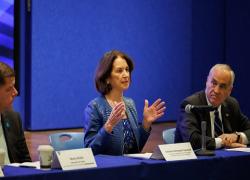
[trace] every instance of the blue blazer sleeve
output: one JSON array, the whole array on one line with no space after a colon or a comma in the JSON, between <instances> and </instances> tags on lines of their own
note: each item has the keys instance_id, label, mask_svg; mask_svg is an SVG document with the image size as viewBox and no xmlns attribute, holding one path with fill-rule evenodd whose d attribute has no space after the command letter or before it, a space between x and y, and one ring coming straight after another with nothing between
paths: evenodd
<instances>
[{"instance_id":1,"label":"blue blazer sleeve","mask_svg":"<svg viewBox=\"0 0 250 180\"><path fill-rule=\"evenodd\" d=\"M85 147L91 147L94 154L99 154L103 152L107 149L108 142L110 138L111 134L107 133L103 127L104 123L104 119L100 113L99 111L97 102L93 101L91 101L88 105L85 110L85 115L84 124L85 132L84 143Z\"/></svg>"}]
</instances>

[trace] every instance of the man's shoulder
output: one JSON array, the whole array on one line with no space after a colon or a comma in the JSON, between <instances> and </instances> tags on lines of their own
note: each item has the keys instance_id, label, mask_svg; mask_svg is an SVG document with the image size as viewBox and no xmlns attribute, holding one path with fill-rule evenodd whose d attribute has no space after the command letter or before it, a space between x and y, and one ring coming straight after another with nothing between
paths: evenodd
<instances>
[{"instance_id":1,"label":"man's shoulder","mask_svg":"<svg viewBox=\"0 0 250 180\"><path fill-rule=\"evenodd\" d=\"M18 119L20 115L18 112L11 110L10 111L6 111L1 114L3 114L3 118L6 119Z\"/></svg>"},{"instance_id":2,"label":"man's shoulder","mask_svg":"<svg viewBox=\"0 0 250 180\"><path fill-rule=\"evenodd\" d=\"M200 91L196 92L193 94L187 97L183 100L184 102L189 103L193 105L198 105L206 103L206 100L205 91Z\"/></svg>"},{"instance_id":3,"label":"man's shoulder","mask_svg":"<svg viewBox=\"0 0 250 180\"><path fill-rule=\"evenodd\" d=\"M228 96L230 97L227 97L224 103L226 105L238 105L239 104L236 98L232 96Z\"/></svg>"}]
</instances>

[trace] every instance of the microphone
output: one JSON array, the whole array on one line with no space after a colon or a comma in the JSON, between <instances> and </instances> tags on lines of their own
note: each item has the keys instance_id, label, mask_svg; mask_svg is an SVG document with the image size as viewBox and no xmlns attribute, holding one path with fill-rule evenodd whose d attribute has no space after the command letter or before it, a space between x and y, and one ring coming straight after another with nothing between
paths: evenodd
<instances>
[{"instance_id":1,"label":"microphone","mask_svg":"<svg viewBox=\"0 0 250 180\"><path fill-rule=\"evenodd\" d=\"M206 111L210 112L208 111L213 111L217 109L217 107L214 107L210 105L193 105L187 104L185 107L185 112L188 113L202 112Z\"/></svg>"},{"instance_id":2,"label":"microphone","mask_svg":"<svg viewBox=\"0 0 250 180\"><path fill-rule=\"evenodd\" d=\"M204 151L206 151L206 121L202 121L201 124L202 138L202 148L200 148Z\"/></svg>"},{"instance_id":3,"label":"microphone","mask_svg":"<svg viewBox=\"0 0 250 180\"><path fill-rule=\"evenodd\" d=\"M216 154L213 151L209 150L206 149L206 121L202 121L201 124L201 129L202 133L201 138L201 145L202 145L201 149L196 150L195 152L197 156L212 156Z\"/></svg>"}]
</instances>

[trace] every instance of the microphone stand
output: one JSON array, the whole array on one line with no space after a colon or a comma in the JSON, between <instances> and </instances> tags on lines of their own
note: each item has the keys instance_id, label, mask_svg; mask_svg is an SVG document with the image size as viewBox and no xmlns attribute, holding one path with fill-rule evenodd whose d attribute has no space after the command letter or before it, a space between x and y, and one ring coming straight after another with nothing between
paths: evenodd
<instances>
[{"instance_id":1,"label":"microphone stand","mask_svg":"<svg viewBox=\"0 0 250 180\"><path fill-rule=\"evenodd\" d=\"M199 156L213 156L215 155L214 151L211 150L207 150L206 147L206 121L202 121L201 123L202 137L202 145L201 149L200 149L196 151L195 152L196 155ZM200 118L201 120L201 117Z\"/></svg>"}]
</instances>

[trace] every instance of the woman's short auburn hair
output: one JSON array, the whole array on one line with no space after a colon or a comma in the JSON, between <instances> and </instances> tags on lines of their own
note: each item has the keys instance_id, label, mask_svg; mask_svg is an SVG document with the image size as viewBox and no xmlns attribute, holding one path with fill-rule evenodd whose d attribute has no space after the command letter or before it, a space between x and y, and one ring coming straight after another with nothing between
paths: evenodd
<instances>
[{"instance_id":1,"label":"woman's short auburn hair","mask_svg":"<svg viewBox=\"0 0 250 180\"><path fill-rule=\"evenodd\" d=\"M117 50L111 50L113 51L106 52L103 57L102 57L96 70L95 77L95 83L97 91L104 95L108 94L112 89L112 86L109 84L107 84L107 78L109 78L111 74L113 66L113 63L116 58L119 57L123 58L127 63L129 67L130 79L131 81L131 72L132 72L134 67L132 59L129 56L122 52Z\"/></svg>"}]
</instances>

